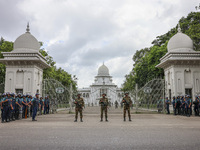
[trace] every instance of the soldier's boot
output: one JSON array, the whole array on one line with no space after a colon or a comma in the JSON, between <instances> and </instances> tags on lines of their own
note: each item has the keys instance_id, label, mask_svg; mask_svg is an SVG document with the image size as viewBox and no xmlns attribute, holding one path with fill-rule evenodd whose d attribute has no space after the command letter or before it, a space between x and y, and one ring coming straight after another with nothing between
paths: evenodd
<instances>
[{"instance_id":1,"label":"soldier's boot","mask_svg":"<svg viewBox=\"0 0 200 150\"><path fill-rule=\"evenodd\" d=\"M106 122L108 122L107 117L106 118Z\"/></svg>"},{"instance_id":2,"label":"soldier's boot","mask_svg":"<svg viewBox=\"0 0 200 150\"><path fill-rule=\"evenodd\" d=\"M74 122L77 122L77 118L75 118Z\"/></svg>"},{"instance_id":3,"label":"soldier's boot","mask_svg":"<svg viewBox=\"0 0 200 150\"><path fill-rule=\"evenodd\" d=\"M126 117L124 117L124 121L126 121Z\"/></svg>"},{"instance_id":4,"label":"soldier's boot","mask_svg":"<svg viewBox=\"0 0 200 150\"><path fill-rule=\"evenodd\" d=\"M129 121L132 121L130 115L129 117Z\"/></svg>"},{"instance_id":5,"label":"soldier's boot","mask_svg":"<svg viewBox=\"0 0 200 150\"><path fill-rule=\"evenodd\" d=\"M103 118L101 118L100 122L104 121L103 120Z\"/></svg>"},{"instance_id":6,"label":"soldier's boot","mask_svg":"<svg viewBox=\"0 0 200 150\"><path fill-rule=\"evenodd\" d=\"M83 122L82 118L80 118L80 121Z\"/></svg>"}]
</instances>

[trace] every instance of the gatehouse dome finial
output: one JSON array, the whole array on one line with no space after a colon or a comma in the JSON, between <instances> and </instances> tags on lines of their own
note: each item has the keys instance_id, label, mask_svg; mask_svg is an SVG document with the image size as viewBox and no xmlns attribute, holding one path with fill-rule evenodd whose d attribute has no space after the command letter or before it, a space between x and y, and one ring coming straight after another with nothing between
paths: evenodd
<instances>
[{"instance_id":1,"label":"gatehouse dome finial","mask_svg":"<svg viewBox=\"0 0 200 150\"><path fill-rule=\"evenodd\" d=\"M14 44L14 50L12 51L17 52L39 52L40 47L40 43L38 41L30 32L29 26L29 22L28 22L26 30L26 32L18 37L15 41Z\"/></svg>"},{"instance_id":2,"label":"gatehouse dome finial","mask_svg":"<svg viewBox=\"0 0 200 150\"><path fill-rule=\"evenodd\" d=\"M29 21L27 24L27 26L26 33L30 33L29 25Z\"/></svg>"}]
</instances>

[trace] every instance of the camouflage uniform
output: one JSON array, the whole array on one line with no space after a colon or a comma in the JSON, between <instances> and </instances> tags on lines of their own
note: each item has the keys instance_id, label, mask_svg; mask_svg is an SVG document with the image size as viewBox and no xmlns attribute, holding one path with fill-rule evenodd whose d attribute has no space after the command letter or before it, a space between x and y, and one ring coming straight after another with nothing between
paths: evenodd
<instances>
[{"instance_id":1,"label":"camouflage uniform","mask_svg":"<svg viewBox=\"0 0 200 150\"><path fill-rule=\"evenodd\" d=\"M107 118L107 111L108 103L108 99L104 97L102 97L99 102L99 103L101 106L101 121L103 121L103 111L105 111L105 117L106 121L108 121Z\"/></svg>"},{"instance_id":2,"label":"camouflage uniform","mask_svg":"<svg viewBox=\"0 0 200 150\"><path fill-rule=\"evenodd\" d=\"M129 121L131 121L130 108L131 104L132 106L132 101L130 97L128 95L126 96L122 99L122 103L124 103L124 121L126 121L126 111L128 111Z\"/></svg>"},{"instance_id":3,"label":"camouflage uniform","mask_svg":"<svg viewBox=\"0 0 200 150\"><path fill-rule=\"evenodd\" d=\"M82 111L84 106L84 102L83 98L80 97L76 99L75 100L74 104L76 105L75 110L76 111L75 118L75 123L77 120L78 116L78 112L80 112L80 117L81 123L83 121L82 118L83 118Z\"/></svg>"}]
</instances>

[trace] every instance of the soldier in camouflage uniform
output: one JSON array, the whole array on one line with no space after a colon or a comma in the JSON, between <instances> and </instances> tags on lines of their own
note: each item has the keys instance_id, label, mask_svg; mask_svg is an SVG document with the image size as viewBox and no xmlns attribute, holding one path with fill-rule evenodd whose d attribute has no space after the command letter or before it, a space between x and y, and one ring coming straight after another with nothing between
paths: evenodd
<instances>
[{"instance_id":1,"label":"soldier in camouflage uniform","mask_svg":"<svg viewBox=\"0 0 200 150\"><path fill-rule=\"evenodd\" d=\"M80 113L80 121L83 122L82 117L83 119L82 111L84 106L84 102L83 98L80 97L82 95L80 94L77 95L78 97L79 98L75 99L74 104L76 105L75 110L76 111L75 118L74 122L77 122L78 114L79 111Z\"/></svg>"},{"instance_id":2,"label":"soldier in camouflage uniform","mask_svg":"<svg viewBox=\"0 0 200 150\"><path fill-rule=\"evenodd\" d=\"M125 96L122 100L123 105L124 103L124 121L126 121L126 111L128 111L129 121L131 121L130 108L131 104L132 106L132 101L130 97L127 95L130 93L126 92L125 95Z\"/></svg>"},{"instance_id":3,"label":"soldier in camouflage uniform","mask_svg":"<svg viewBox=\"0 0 200 150\"><path fill-rule=\"evenodd\" d=\"M107 116L107 108L109 103L107 98L106 97L105 98L106 94L102 94L102 98L100 99L99 103L101 106L101 120L99 121L103 121L103 111L105 111L105 118L108 123Z\"/></svg>"}]
</instances>

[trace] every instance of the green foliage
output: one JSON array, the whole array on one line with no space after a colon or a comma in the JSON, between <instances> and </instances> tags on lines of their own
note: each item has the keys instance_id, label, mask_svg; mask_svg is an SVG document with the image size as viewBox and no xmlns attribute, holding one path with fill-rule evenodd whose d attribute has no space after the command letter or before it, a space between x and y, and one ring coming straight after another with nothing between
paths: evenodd
<instances>
[{"instance_id":1,"label":"green foliage","mask_svg":"<svg viewBox=\"0 0 200 150\"><path fill-rule=\"evenodd\" d=\"M125 79L122 90L127 91L133 90L135 87L136 82L140 88L143 86L150 80L157 77L163 78L164 76L164 72L162 68L160 68L154 67L160 62L160 58L166 54L167 52L167 44L170 38L177 33L177 31L178 23L177 26L173 28L165 34L156 37L156 39L152 41L153 46L149 48L145 48L140 50L137 50L133 57L134 62L132 71L127 75L126 74ZM199 51L200 51L200 12L191 12L186 18L182 17L179 21L181 27L181 31L186 34L193 40L194 46L194 50Z\"/></svg>"},{"instance_id":2,"label":"green foliage","mask_svg":"<svg viewBox=\"0 0 200 150\"><path fill-rule=\"evenodd\" d=\"M0 43L0 58L3 58L3 56L2 52L9 52L13 50L13 42L5 41L1 36ZM5 79L5 72L6 70L5 65L0 63L0 83L4 83Z\"/></svg>"}]
</instances>

